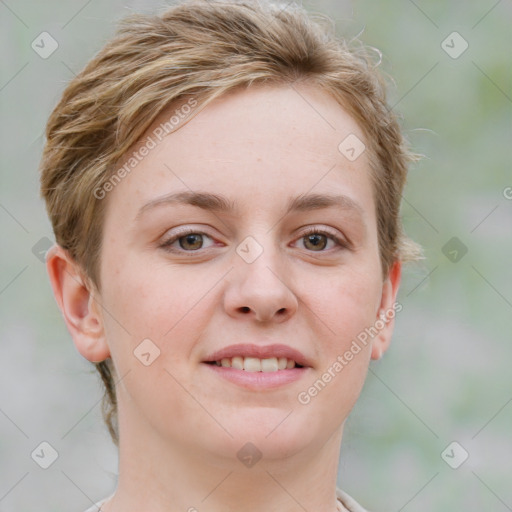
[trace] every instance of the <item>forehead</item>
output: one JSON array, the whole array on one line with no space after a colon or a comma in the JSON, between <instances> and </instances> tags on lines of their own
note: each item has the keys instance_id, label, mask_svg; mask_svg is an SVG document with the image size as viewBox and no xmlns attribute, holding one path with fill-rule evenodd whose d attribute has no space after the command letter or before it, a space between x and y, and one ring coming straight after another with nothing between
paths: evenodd
<instances>
[{"instance_id":1,"label":"forehead","mask_svg":"<svg viewBox=\"0 0 512 512\"><path fill-rule=\"evenodd\" d=\"M363 142L364 136L357 124L332 96L317 87L302 84L274 86L260 85L230 92L215 99L187 122L159 140L155 132L176 113L177 106L170 107L160 114L141 140L153 139L157 143L137 165L127 178L117 185L109 199L119 203L115 196L131 197L121 206L132 219L138 212L129 211L136 204L139 208L166 193L206 190L230 197L238 208L256 203L271 208L271 202L281 200L289 208L290 198L307 193L335 193L354 194L354 190L369 188L368 162L364 151L355 161L347 158L340 149L340 144L350 136ZM129 159L133 150L129 150L121 165ZM361 201L371 201L371 197L362 197Z\"/></svg>"}]
</instances>

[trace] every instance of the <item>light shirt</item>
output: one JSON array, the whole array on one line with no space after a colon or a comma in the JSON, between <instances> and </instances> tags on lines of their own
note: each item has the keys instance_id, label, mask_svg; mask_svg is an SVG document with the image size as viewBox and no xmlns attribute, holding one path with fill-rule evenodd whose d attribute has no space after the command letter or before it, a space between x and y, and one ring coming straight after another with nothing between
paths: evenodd
<instances>
[{"instance_id":1,"label":"light shirt","mask_svg":"<svg viewBox=\"0 0 512 512\"><path fill-rule=\"evenodd\" d=\"M349 512L369 512L360 505L350 496L339 488L336 488L336 494L338 499Z\"/></svg>"},{"instance_id":2,"label":"light shirt","mask_svg":"<svg viewBox=\"0 0 512 512\"><path fill-rule=\"evenodd\" d=\"M346 493L340 489L336 487L336 493L338 500L345 508L349 512L369 512L362 507L351 497ZM109 500L113 495L112 495L98 502L91 507L84 512L100 512L101 506Z\"/></svg>"}]
</instances>

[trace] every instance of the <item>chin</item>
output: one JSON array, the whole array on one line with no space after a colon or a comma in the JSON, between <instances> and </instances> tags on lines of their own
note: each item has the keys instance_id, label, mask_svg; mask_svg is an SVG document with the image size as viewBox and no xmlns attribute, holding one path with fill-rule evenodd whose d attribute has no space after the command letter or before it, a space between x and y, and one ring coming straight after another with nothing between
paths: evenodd
<instances>
[{"instance_id":1,"label":"chin","mask_svg":"<svg viewBox=\"0 0 512 512\"><path fill-rule=\"evenodd\" d=\"M215 449L220 456L228 454L234 455L243 463L244 456L261 457L261 462L276 462L285 460L302 452L318 442L325 437L329 436L330 432L323 432L321 422L312 421L311 412L307 415L298 408L285 410L280 408L273 409L267 408L254 408L247 411L241 410L237 417L230 419L225 416L223 424L233 437L229 436L219 428L214 436L219 441L215 443ZM205 436L204 442L208 443L210 452L212 447L212 436L210 431L210 436ZM261 463L261 467L266 465Z\"/></svg>"}]
</instances>

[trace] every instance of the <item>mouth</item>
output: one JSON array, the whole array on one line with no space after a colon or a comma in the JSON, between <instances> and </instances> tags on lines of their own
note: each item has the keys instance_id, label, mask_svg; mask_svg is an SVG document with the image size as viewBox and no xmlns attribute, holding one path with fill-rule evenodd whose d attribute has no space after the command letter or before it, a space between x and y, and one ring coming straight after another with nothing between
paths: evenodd
<instances>
[{"instance_id":1,"label":"mouth","mask_svg":"<svg viewBox=\"0 0 512 512\"><path fill-rule=\"evenodd\" d=\"M275 388L295 381L301 378L312 368L304 355L297 350L285 345L267 345L241 344L227 347L208 356L202 363L207 367L211 369L214 374L230 382L247 389L261 391L268 388Z\"/></svg>"},{"instance_id":2,"label":"mouth","mask_svg":"<svg viewBox=\"0 0 512 512\"><path fill-rule=\"evenodd\" d=\"M274 372L286 370L294 368L302 368L304 367L295 361L295 360L284 357L273 357L261 359L260 358L245 356L245 357L237 356L230 358L224 358L214 361L204 361L208 364L241 370L248 372Z\"/></svg>"}]
</instances>

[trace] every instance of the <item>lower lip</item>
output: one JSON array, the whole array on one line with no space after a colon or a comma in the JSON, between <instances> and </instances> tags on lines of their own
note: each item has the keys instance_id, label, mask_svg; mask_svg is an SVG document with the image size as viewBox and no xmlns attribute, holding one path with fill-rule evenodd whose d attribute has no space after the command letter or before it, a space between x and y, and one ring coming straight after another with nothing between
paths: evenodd
<instances>
[{"instance_id":1,"label":"lower lip","mask_svg":"<svg viewBox=\"0 0 512 512\"><path fill-rule=\"evenodd\" d=\"M211 364L203 363L204 366L208 367L220 377L247 389L254 390L270 389L285 385L296 381L304 377L309 368L305 367L288 369L269 372L251 372L243 370L239 370L231 367L224 367Z\"/></svg>"}]
</instances>

